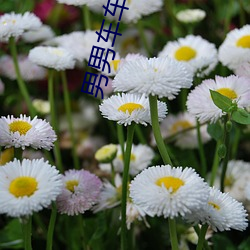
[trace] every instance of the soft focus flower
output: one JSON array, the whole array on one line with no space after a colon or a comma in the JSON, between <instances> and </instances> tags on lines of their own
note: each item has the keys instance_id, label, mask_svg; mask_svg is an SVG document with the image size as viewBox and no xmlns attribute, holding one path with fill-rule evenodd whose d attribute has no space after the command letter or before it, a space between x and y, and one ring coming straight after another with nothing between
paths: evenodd
<instances>
[{"instance_id":1,"label":"soft focus flower","mask_svg":"<svg viewBox=\"0 0 250 250\"><path fill-rule=\"evenodd\" d=\"M100 0L90 0L92 1L88 0L57 0L58 3L61 3L69 5L80 6L85 5L89 6L93 6L102 4L102 1Z\"/></svg>"},{"instance_id":2,"label":"soft focus flower","mask_svg":"<svg viewBox=\"0 0 250 250\"><path fill-rule=\"evenodd\" d=\"M211 226L211 227L216 233L217 230L222 231L233 229L241 231L245 230L248 225L247 220L247 215L246 211L241 203L232 198L228 193L223 193L219 190L215 188L210 188L210 195L207 203L204 207L200 209L200 211L187 216L188 220L190 221L206 223Z\"/></svg>"},{"instance_id":3,"label":"soft focus flower","mask_svg":"<svg viewBox=\"0 0 250 250\"><path fill-rule=\"evenodd\" d=\"M117 146L113 144L109 144L107 145L106 145L97 150L97 152L95 154L95 158L98 162L103 163L109 163L113 161L117 154Z\"/></svg>"},{"instance_id":4,"label":"soft focus flower","mask_svg":"<svg viewBox=\"0 0 250 250\"><path fill-rule=\"evenodd\" d=\"M26 42L31 43L45 41L50 39L54 37L55 35L54 31L52 30L50 26L46 25L42 25L39 29L32 31L28 31L24 33L23 32L22 39Z\"/></svg>"},{"instance_id":5,"label":"soft focus flower","mask_svg":"<svg viewBox=\"0 0 250 250\"><path fill-rule=\"evenodd\" d=\"M44 114L49 114L50 112L50 105L49 101L40 99L34 99L32 102L32 104L39 113Z\"/></svg>"},{"instance_id":6,"label":"soft focus flower","mask_svg":"<svg viewBox=\"0 0 250 250\"><path fill-rule=\"evenodd\" d=\"M32 120L30 117L26 117L26 115L20 115L19 119L12 116L3 117L3 115L0 119L0 146L4 146L5 148L14 147L18 148L20 147L23 149L30 146L36 149L39 148L43 148L49 151L53 146L53 144L57 137L54 131L48 122L44 120L36 118L35 116Z\"/></svg>"},{"instance_id":7,"label":"soft focus flower","mask_svg":"<svg viewBox=\"0 0 250 250\"><path fill-rule=\"evenodd\" d=\"M101 39L98 43L97 41L98 35L94 32L96 31L87 30L84 32L80 31L76 31L71 33L62 35L54 38L48 43L54 44L58 46L66 49L73 54L73 55L80 63L84 60L88 61L92 50L92 47L95 46L101 47L105 49L107 48L111 48L111 41L109 38L107 42Z\"/></svg>"},{"instance_id":8,"label":"soft focus flower","mask_svg":"<svg viewBox=\"0 0 250 250\"><path fill-rule=\"evenodd\" d=\"M33 62L41 66L42 66L55 69L59 71L62 70L69 69L73 69L75 65L75 60L72 54L67 50L63 48L57 47L58 48L52 47L39 46L30 50L29 55L29 59Z\"/></svg>"},{"instance_id":9,"label":"soft focus flower","mask_svg":"<svg viewBox=\"0 0 250 250\"><path fill-rule=\"evenodd\" d=\"M241 64L234 70L234 71L236 75L241 76L249 77L250 79L250 62L245 62Z\"/></svg>"},{"instance_id":10,"label":"soft focus flower","mask_svg":"<svg viewBox=\"0 0 250 250\"><path fill-rule=\"evenodd\" d=\"M2 152L0 154L0 166L2 166L11 161L12 159L13 161L14 155L14 148L12 147L10 148L6 148L8 149L2 150Z\"/></svg>"},{"instance_id":11,"label":"soft focus flower","mask_svg":"<svg viewBox=\"0 0 250 250\"><path fill-rule=\"evenodd\" d=\"M30 60L29 59L26 55L19 55L18 58L18 62L20 71L22 78L26 81L32 81L43 80L46 78L47 74L47 70L44 68L37 65ZM0 58L0 74L3 76L7 77L12 80L18 79L17 78L16 73L12 57L8 55L5 55Z\"/></svg>"},{"instance_id":12,"label":"soft focus flower","mask_svg":"<svg viewBox=\"0 0 250 250\"><path fill-rule=\"evenodd\" d=\"M210 79L202 81L202 83L189 93L187 103L187 108L190 113L198 118L200 122L205 122L209 121L211 122L215 122L221 117L226 114L214 104L210 94L210 89L216 91L221 94L231 99L237 103L238 107L244 108L250 106L250 78L241 77L233 75L230 76L226 77L215 76L215 80Z\"/></svg>"},{"instance_id":13,"label":"soft focus flower","mask_svg":"<svg viewBox=\"0 0 250 250\"><path fill-rule=\"evenodd\" d=\"M107 99L103 101L103 102L100 106L100 110L103 116L109 120L117 121L119 125L122 124L125 126L129 125L133 122L147 126L147 123L151 123L149 104L148 98L144 96L146 95L126 94L122 93L121 95L114 95ZM159 120L162 120L165 116L167 112L167 108L165 103L158 101L158 112Z\"/></svg>"},{"instance_id":14,"label":"soft focus flower","mask_svg":"<svg viewBox=\"0 0 250 250\"><path fill-rule=\"evenodd\" d=\"M154 151L148 146L139 144L140 145L135 145L133 144L132 146L130 160L130 166L129 171L130 175L134 176L140 172L144 169L148 167L153 159L154 155ZM118 145L118 151L116 157L113 162L114 169L116 172L123 173L124 165L123 160L123 156L122 151L120 145ZM109 164L99 164L100 169L107 172L111 173L111 165Z\"/></svg>"},{"instance_id":15,"label":"soft focus flower","mask_svg":"<svg viewBox=\"0 0 250 250\"><path fill-rule=\"evenodd\" d=\"M26 12L23 14L17 14L13 12L9 13L7 13L1 16L0 19L0 42L8 42L9 38L12 37L19 38L25 31L34 30L38 29L42 24L39 18L32 13L28 12Z\"/></svg>"},{"instance_id":16,"label":"soft focus flower","mask_svg":"<svg viewBox=\"0 0 250 250\"><path fill-rule=\"evenodd\" d=\"M124 65L119 71L114 79L113 84L115 91L121 91L133 93L158 95L160 97L166 97L169 99L174 99L179 92L181 88L190 88L192 84L193 73L184 66L184 63L178 62L170 58L166 57L164 58L143 58L136 60L127 61Z\"/></svg>"},{"instance_id":17,"label":"soft focus flower","mask_svg":"<svg viewBox=\"0 0 250 250\"><path fill-rule=\"evenodd\" d=\"M149 0L146 2L143 0L129 0L131 1L126 1L125 7L129 7L129 10L125 9L122 16L121 21L127 23L131 23L131 22L135 23L144 16L149 15L155 12L160 11L163 5L163 1L161 0ZM107 13L107 18L113 19L111 15ZM110 3L115 4L117 0L111 0ZM124 0L120 0L119 3L121 6ZM116 17L119 17L119 11L116 12ZM106 3L105 6L107 6Z\"/></svg>"},{"instance_id":18,"label":"soft focus flower","mask_svg":"<svg viewBox=\"0 0 250 250\"><path fill-rule=\"evenodd\" d=\"M63 214L71 215L78 215L79 213L83 213L87 210L91 209L98 200L99 195L102 184L101 180L95 175L87 171L83 170L72 170L65 171L63 178L63 189L61 193L57 198L57 207L59 212Z\"/></svg>"},{"instance_id":19,"label":"soft focus flower","mask_svg":"<svg viewBox=\"0 0 250 250\"><path fill-rule=\"evenodd\" d=\"M176 14L176 18L181 22L186 23L193 23L202 21L205 17L206 16L206 12L200 9L188 9L180 11Z\"/></svg>"},{"instance_id":20,"label":"soft focus flower","mask_svg":"<svg viewBox=\"0 0 250 250\"><path fill-rule=\"evenodd\" d=\"M131 182L130 189L130 196L135 204L139 206L145 213L151 216L161 216L173 218L179 215L183 216L201 208L206 204L209 194L208 185L195 172L193 168L181 168L183 167L172 168L169 164L164 166L154 166L146 169L136 176L135 179Z\"/></svg>"},{"instance_id":21,"label":"soft focus flower","mask_svg":"<svg viewBox=\"0 0 250 250\"><path fill-rule=\"evenodd\" d=\"M197 125L195 117L190 114L187 112L182 112L184 113L179 113L175 115L171 114L167 115L165 119L161 122L160 126L162 137L165 139L170 137L176 135L174 138L175 144L178 147L184 149L190 149L197 148L198 146L197 131L196 127ZM211 138L207 132L207 125L202 125L200 128L201 137L201 141L204 143L208 142ZM153 133L151 137L152 139L152 144L156 146L155 140L153 135Z\"/></svg>"},{"instance_id":22,"label":"soft focus flower","mask_svg":"<svg viewBox=\"0 0 250 250\"><path fill-rule=\"evenodd\" d=\"M99 198L97 203L93 208L93 210L95 213L103 210L112 208L120 204L121 203L122 187L122 180L120 175L116 174L114 180L114 185L109 182L110 181L105 180L103 184Z\"/></svg>"},{"instance_id":23,"label":"soft focus flower","mask_svg":"<svg viewBox=\"0 0 250 250\"><path fill-rule=\"evenodd\" d=\"M0 192L2 201L0 204L0 213L3 213L13 217L18 217L30 215L49 206L53 200L54 201L61 191L62 185L61 176L56 168L50 165L42 159L38 160L29 160L25 159L21 162L15 159L13 162L10 162L0 168Z\"/></svg>"},{"instance_id":24,"label":"soft focus flower","mask_svg":"<svg viewBox=\"0 0 250 250\"><path fill-rule=\"evenodd\" d=\"M215 45L211 43L199 36L189 35L184 38L180 38L176 41L171 41L166 44L163 49L159 54L159 57L169 57L181 62L185 63L186 67L190 68L193 72L199 76L208 75L215 67L218 61L217 56L217 51Z\"/></svg>"},{"instance_id":25,"label":"soft focus flower","mask_svg":"<svg viewBox=\"0 0 250 250\"><path fill-rule=\"evenodd\" d=\"M250 52L250 25L246 25L242 27L243 28L233 30L228 33L224 41L219 48L218 53L219 61L224 65L228 67L229 69L234 70L241 64L247 62L249 62Z\"/></svg>"},{"instance_id":26,"label":"soft focus flower","mask_svg":"<svg viewBox=\"0 0 250 250\"><path fill-rule=\"evenodd\" d=\"M225 192L227 192L235 199L244 203L245 203L247 197L245 195L245 191L244 193L245 188L250 181L250 163L240 160L230 160L228 163L227 169L224 181L224 188ZM220 179L222 171L222 166L218 170L215 181L214 186L218 188L220 187Z\"/></svg>"}]
</instances>

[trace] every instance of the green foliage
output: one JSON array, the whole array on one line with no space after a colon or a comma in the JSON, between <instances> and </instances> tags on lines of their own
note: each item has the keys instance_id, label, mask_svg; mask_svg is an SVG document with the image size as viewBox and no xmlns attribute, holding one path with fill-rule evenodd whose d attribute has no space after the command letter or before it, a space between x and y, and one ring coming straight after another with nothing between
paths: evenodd
<instances>
[{"instance_id":1,"label":"green foliage","mask_svg":"<svg viewBox=\"0 0 250 250\"><path fill-rule=\"evenodd\" d=\"M222 139L223 135L223 129L219 121L218 122L211 124L208 125L207 130L207 131L211 137L217 141Z\"/></svg>"}]
</instances>

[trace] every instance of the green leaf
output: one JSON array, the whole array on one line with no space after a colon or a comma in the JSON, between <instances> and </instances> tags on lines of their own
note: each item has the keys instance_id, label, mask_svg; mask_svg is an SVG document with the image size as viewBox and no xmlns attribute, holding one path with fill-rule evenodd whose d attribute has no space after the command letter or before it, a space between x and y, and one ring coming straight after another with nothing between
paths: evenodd
<instances>
[{"instance_id":1,"label":"green leaf","mask_svg":"<svg viewBox=\"0 0 250 250\"><path fill-rule=\"evenodd\" d=\"M241 243L238 248L238 250L249 250L250 246L249 248L250 244L250 237L249 237Z\"/></svg>"},{"instance_id":2,"label":"green leaf","mask_svg":"<svg viewBox=\"0 0 250 250\"><path fill-rule=\"evenodd\" d=\"M250 115L246 110L239 108L238 108L236 112L235 110L232 114L232 120L233 120L238 123L240 124L244 124L246 125L250 124Z\"/></svg>"},{"instance_id":3,"label":"green leaf","mask_svg":"<svg viewBox=\"0 0 250 250\"><path fill-rule=\"evenodd\" d=\"M217 141L221 139L222 139L223 133L223 129L219 122L213 124L209 124L209 126L208 124L207 131L211 137Z\"/></svg>"},{"instance_id":4,"label":"green leaf","mask_svg":"<svg viewBox=\"0 0 250 250\"><path fill-rule=\"evenodd\" d=\"M214 91L210 89L210 91L211 97L215 105L223 111L225 112L229 112L233 110L231 109L235 107L235 105L231 99L221 94L216 91Z\"/></svg>"}]
</instances>

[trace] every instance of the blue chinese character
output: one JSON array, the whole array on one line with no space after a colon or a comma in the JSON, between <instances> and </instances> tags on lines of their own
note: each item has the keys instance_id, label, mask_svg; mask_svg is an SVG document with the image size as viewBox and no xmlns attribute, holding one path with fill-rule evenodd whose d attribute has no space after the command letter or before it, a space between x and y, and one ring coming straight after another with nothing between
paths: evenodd
<instances>
[{"instance_id":1,"label":"blue chinese character","mask_svg":"<svg viewBox=\"0 0 250 250\"><path fill-rule=\"evenodd\" d=\"M107 14L108 11L113 17L115 15L117 7L118 8L120 8L121 9L119 17L119 21L120 21L123 13L124 8L126 10L130 9L127 7L125 7L126 0L123 0L123 4L121 5L118 4L119 0L116 0L116 3L115 4L111 3L110 5L110 0L108 0L107 6L102 5L104 6L103 7L105 10L104 16L108 15ZM112 12L109 8L111 4L111 6L114 6L114 8Z\"/></svg>"}]
</instances>

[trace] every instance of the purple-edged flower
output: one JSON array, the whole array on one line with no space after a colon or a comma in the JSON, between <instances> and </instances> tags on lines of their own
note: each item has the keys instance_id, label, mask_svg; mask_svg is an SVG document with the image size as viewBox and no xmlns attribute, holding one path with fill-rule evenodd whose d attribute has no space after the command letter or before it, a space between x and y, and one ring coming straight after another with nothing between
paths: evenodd
<instances>
[{"instance_id":1,"label":"purple-edged flower","mask_svg":"<svg viewBox=\"0 0 250 250\"><path fill-rule=\"evenodd\" d=\"M83 213L91 208L97 201L99 197L100 191L102 184L101 180L95 175L87 171L83 170L69 170L65 172L63 178L63 182L64 186L62 192L57 198L57 206L58 210L61 214L74 215L78 215L79 213Z\"/></svg>"}]
</instances>

